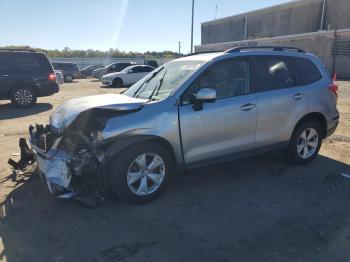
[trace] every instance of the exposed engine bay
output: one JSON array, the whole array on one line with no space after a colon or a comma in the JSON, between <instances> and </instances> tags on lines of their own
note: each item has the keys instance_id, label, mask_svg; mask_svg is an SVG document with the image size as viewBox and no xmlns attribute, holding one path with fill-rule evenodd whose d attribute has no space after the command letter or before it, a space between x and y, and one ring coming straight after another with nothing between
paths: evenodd
<instances>
[{"instance_id":1,"label":"exposed engine bay","mask_svg":"<svg viewBox=\"0 0 350 262\"><path fill-rule=\"evenodd\" d=\"M29 126L30 141L33 150L35 154L39 173L41 178L46 185L51 194L59 198L73 198L80 199L88 196L98 201L105 194L104 167L105 162L104 149L100 144L97 138L97 133L103 130L108 119L132 112L140 108L140 103L136 103L130 104L124 103L122 108L120 104L114 107L111 105L100 105L96 107L96 102L90 105L78 99L77 103L73 103L76 108L69 108L64 104L60 107L56 109L50 119L50 123L46 125L37 124ZM67 102L72 104L73 100ZM91 198L88 205L90 206Z\"/></svg>"}]
</instances>

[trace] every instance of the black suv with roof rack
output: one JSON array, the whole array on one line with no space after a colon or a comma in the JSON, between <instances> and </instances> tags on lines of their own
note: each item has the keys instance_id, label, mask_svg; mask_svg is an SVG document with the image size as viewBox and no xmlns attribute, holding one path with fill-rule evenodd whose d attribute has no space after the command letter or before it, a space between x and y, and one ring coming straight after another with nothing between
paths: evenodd
<instances>
[{"instance_id":1,"label":"black suv with roof rack","mask_svg":"<svg viewBox=\"0 0 350 262\"><path fill-rule=\"evenodd\" d=\"M0 49L0 99L5 100L10 99L12 103L20 107L27 107L36 103L37 97L49 96L59 91L59 87L56 81L56 76L52 66L45 54L30 50L8 49Z\"/></svg>"}]
</instances>

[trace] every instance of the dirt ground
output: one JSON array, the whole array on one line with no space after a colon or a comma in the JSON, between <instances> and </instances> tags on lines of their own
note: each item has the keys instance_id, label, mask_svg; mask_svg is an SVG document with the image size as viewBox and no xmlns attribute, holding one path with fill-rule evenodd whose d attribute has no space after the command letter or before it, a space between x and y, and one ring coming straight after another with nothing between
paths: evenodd
<instances>
[{"instance_id":1,"label":"dirt ground","mask_svg":"<svg viewBox=\"0 0 350 262\"><path fill-rule=\"evenodd\" d=\"M324 142L319 157L308 166L293 166L279 152L189 171L173 178L165 193L154 202L137 206L126 204L116 199L104 200L97 209L88 209L75 202L55 199L48 195L37 176L16 183L10 179L11 171L7 164L8 158L19 152L18 137L26 137L28 125L32 123L47 123L50 114L57 105L73 97L122 91L118 89L100 88L100 83L89 80L79 80L71 84L63 84L59 93L51 97L39 98L37 106L30 109L18 109L11 106L8 101L0 101L0 261L106 261L110 262L125 261L294 261L350 261L350 179L343 177L341 173L350 174L350 82L339 82L340 88L338 107L341 115L340 125L335 134Z\"/></svg>"}]
</instances>

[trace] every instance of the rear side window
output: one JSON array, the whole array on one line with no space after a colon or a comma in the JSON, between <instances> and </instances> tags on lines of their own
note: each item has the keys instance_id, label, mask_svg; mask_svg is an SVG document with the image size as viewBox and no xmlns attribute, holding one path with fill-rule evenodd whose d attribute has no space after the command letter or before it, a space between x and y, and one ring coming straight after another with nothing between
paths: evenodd
<instances>
[{"instance_id":1,"label":"rear side window","mask_svg":"<svg viewBox=\"0 0 350 262\"><path fill-rule=\"evenodd\" d=\"M143 67L134 67L132 70L133 73L139 73L144 72L143 69Z\"/></svg>"},{"instance_id":2,"label":"rear side window","mask_svg":"<svg viewBox=\"0 0 350 262\"><path fill-rule=\"evenodd\" d=\"M147 67L143 67L143 72L150 72L154 70L154 69L155 68L151 67L145 66Z\"/></svg>"},{"instance_id":3,"label":"rear side window","mask_svg":"<svg viewBox=\"0 0 350 262\"><path fill-rule=\"evenodd\" d=\"M117 64L113 64L108 67L110 70L115 70L117 68Z\"/></svg>"},{"instance_id":4,"label":"rear side window","mask_svg":"<svg viewBox=\"0 0 350 262\"><path fill-rule=\"evenodd\" d=\"M25 72L34 73L43 72L47 73L52 71L52 69L51 65L45 55L40 54L36 54L24 53L23 54L19 54L15 55L15 66L19 72Z\"/></svg>"},{"instance_id":5,"label":"rear side window","mask_svg":"<svg viewBox=\"0 0 350 262\"><path fill-rule=\"evenodd\" d=\"M322 76L318 69L314 64L314 63L307 59L301 58L293 58L292 61L294 64L296 75L296 84L299 86L308 85L313 83L321 79L323 77Z\"/></svg>"},{"instance_id":6,"label":"rear side window","mask_svg":"<svg viewBox=\"0 0 350 262\"><path fill-rule=\"evenodd\" d=\"M119 63L121 64L117 64L117 68L118 70L122 70L131 65L130 63Z\"/></svg>"},{"instance_id":7,"label":"rear side window","mask_svg":"<svg viewBox=\"0 0 350 262\"><path fill-rule=\"evenodd\" d=\"M258 92L281 89L290 87L295 86L295 82L293 72L289 64L287 59L285 57L271 56L254 56L255 66L254 75L255 81L254 86Z\"/></svg>"},{"instance_id":8,"label":"rear side window","mask_svg":"<svg viewBox=\"0 0 350 262\"><path fill-rule=\"evenodd\" d=\"M9 62L10 60L7 54L3 53L0 52L0 76L3 75L7 75L9 74L11 70Z\"/></svg>"},{"instance_id":9,"label":"rear side window","mask_svg":"<svg viewBox=\"0 0 350 262\"><path fill-rule=\"evenodd\" d=\"M62 69L62 68L61 64L53 63L52 64L55 70L56 69Z\"/></svg>"},{"instance_id":10,"label":"rear side window","mask_svg":"<svg viewBox=\"0 0 350 262\"><path fill-rule=\"evenodd\" d=\"M76 64L67 64L67 68L71 70L78 70L78 68Z\"/></svg>"}]
</instances>

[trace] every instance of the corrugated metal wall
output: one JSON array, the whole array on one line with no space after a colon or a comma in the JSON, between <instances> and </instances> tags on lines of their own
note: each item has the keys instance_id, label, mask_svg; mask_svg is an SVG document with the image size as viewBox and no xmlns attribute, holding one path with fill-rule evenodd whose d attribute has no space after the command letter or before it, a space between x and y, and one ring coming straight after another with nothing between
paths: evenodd
<instances>
[{"instance_id":1,"label":"corrugated metal wall","mask_svg":"<svg viewBox=\"0 0 350 262\"><path fill-rule=\"evenodd\" d=\"M248 14L241 14L208 22L202 24L201 43L204 44L218 43L265 37L270 37L305 33L318 31L321 27L323 0L300 0L247 13ZM350 28L350 0L326 0L322 29L341 29Z\"/></svg>"}]
</instances>

